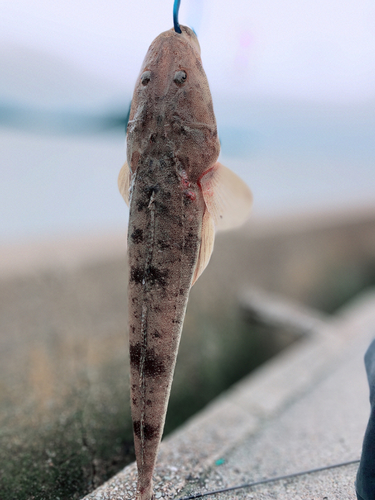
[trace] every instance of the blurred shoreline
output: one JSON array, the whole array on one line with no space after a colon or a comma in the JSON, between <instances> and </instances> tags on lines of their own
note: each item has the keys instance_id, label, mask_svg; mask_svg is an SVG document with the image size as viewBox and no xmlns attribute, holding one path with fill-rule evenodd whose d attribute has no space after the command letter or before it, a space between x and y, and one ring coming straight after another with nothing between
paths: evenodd
<instances>
[{"instance_id":1,"label":"blurred shoreline","mask_svg":"<svg viewBox=\"0 0 375 500\"><path fill-rule=\"evenodd\" d=\"M72 269L95 262L106 260L126 255L126 229L122 231L116 231L79 234L56 237L31 238L0 245L0 278L4 279L19 275L34 273L40 271L56 268Z\"/></svg>"},{"instance_id":2,"label":"blurred shoreline","mask_svg":"<svg viewBox=\"0 0 375 500\"><path fill-rule=\"evenodd\" d=\"M66 269L72 269L115 258L126 258L126 248L127 226L123 230L119 229L92 231L79 234L75 233L67 233L61 236L53 236L37 238L33 237L15 240L11 242L0 244L0 279L5 279L46 270L59 268ZM318 228L336 227L363 221L375 220L375 203L369 203L362 206L341 208L337 207L311 211L286 211L278 215L258 214L251 216L248 222L238 231L251 238L260 238L264 236L302 232Z\"/></svg>"}]
</instances>

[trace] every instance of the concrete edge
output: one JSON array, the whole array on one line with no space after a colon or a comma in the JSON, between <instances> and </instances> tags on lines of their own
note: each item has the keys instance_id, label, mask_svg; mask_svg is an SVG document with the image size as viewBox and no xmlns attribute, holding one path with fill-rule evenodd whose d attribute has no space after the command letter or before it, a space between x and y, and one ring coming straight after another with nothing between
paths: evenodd
<instances>
[{"instance_id":1,"label":"concrete edge","mask_svg":"<svg viewBox=\"0 0 375 500\"><path fill-rule=\"evenodd\" d=\"M370 291L351 303L338 314L320 326L319 330L292 345L272 359L217 398L162 442L154 478L156 498L175 498L179 494L188 494L192 487L197 488L197 483L219 458L225 455L226 450L233 447L244 438L257 432L267 419L271 419L308 390L319 380L334 370L354 343L360 338L367 337L375 322L375 291ZM86 497L83 500L119 500L135 498L136 474L136 467L133 463Z\"/></svg>"},{"instance_id":2,"label":"concrete edge","mask_svg":"<svg viewBox=\"0 0 375 500\"><path fill-rule=\"evenodd\" d=\"M327 320L328 316L306 306L297 303L278 294L266 292L254 287L246 287L239 295L238 299L239 305L250 321L280 330L284 329L291 332L296 336L304 336L319 330Z\"/></svg>"}]
</instances>

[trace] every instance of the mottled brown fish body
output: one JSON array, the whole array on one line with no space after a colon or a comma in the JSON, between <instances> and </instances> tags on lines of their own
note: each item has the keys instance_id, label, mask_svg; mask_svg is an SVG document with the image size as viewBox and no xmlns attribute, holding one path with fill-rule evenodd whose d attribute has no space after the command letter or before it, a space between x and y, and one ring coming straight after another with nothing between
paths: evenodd
<instances>
[{"instance_id":1,"label":"mottled brown fish body","mask_svg":"<svg viewBox=\"0 0 375 500\"><path fill-rule=\"evenodd\" d=\"M131 403L138 474L138 500L149 500L152 496L152 475L161 438L186 307L200 249L202 222L206 208L198 181L203 172L216 161L219 151L216 126L207 80L200 61L199 46L194 34L184 26L181 36L172 30L159 36L150 47L140 73L150 79L144 84L145 77L137 84L134 94L128 128L127 151L131 175L131 191L128 237L129 281L129 326L131 377ZM180 85L174 81L175 73L182 70L187 73L187 81Z\"/></svg>"},{"instance_id":2,"label":"mottled brown fish body","mask_svg":"<svg viewBox=\"0 0 375 500\"><path fill-rule=\"evenodd\" d=\"M150 499L152 472L154 468L158 446L161 438L186 307L200 244L199 237L204 209L203 196L196 192L197 199L193 202L184 192L172 165L164 164L164 170L159 168L163 160L151 159L156 168L150 170L148 158L139 169L138 178L132 198L128 243L130 270L129 293L129 324L131 375L131 404L139 479L138 490L146 496L139 497Z\"/></svg>"}]
</instances>

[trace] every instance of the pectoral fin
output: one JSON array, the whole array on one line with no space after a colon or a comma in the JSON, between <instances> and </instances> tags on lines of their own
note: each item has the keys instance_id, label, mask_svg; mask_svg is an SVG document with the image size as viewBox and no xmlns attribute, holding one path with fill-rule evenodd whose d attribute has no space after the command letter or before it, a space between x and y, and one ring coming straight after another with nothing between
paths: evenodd
<instances>
[{"instance_id":1,"label":"pectoral fin","mask_svg":"<svg viewBox=\"0 0 375 500\"><path fill-rule=\"evenodd\" d=\"M205 173L199 181L207 208L211 215L215 224L216 230L223 230L239 226L245 222L250 213L253 198L250 190L246 184L233 172L222 164L218 162Z\"/></svg>"},{"instance_id":2,"label":"pectoral fin","mask_svg":"<svg viewBox=\"0 0 375 500\"><path fill-rule=\"evenodd\" d=\"M206 209L203 216L201 238L201 242L198 259L193 278L192 285L196 282L200 275L201 275L208 264L213 250L214 243L215 231L214 222L208 210Z\"/></svg>"},{"instance_id":3,"label":"pectoral fin","mask_svg":"<svg viewBox=\"0 0 375 500\"><path fill-rule=\"evenodd\" d=\"M118 185L120 193L124 199L127 205L129 206L129 198L130 178L131 174L127 162L125 162L120 171L118 178Z\"/></svg>"}]
</instances>

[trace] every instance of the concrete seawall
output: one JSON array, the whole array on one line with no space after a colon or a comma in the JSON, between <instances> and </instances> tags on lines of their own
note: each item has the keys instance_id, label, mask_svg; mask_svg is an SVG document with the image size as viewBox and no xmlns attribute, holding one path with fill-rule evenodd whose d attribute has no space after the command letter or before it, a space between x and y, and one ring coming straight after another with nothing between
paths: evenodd
<instances>
[{"instance_id":1,"label":"concrete seawall","mask_svg":"<svg viewBox=\"0 0 375 500\"><path fill-rule=\"evenodd\" d=\"M0 498L28 499L32 495L45 499L82 498L134 459L128 393L128 361L126 327L126 286L127 280L125 234L109 234L0 248L0 423L3 431L0 437ZM270 351L255 358L250 354L262 347L262 330L249 327L243 302L244 292L250 285L328 313L334 311L361 290L375 282L375 212L369 211L355 217L331 216L256 222L236 232L218 235L212 260L204 274L192 289L176 373L167 426L170 431L186 419L185 405L198 410L220 392L219 382L227 386L292 340L290 336L281 339L273 334ZM237 415L226 427L230 447L237 432ZM164 473L163 484L177 489L178 483L169 483ZM246 417L248 426L255 425L253 417ZM203 387L202 394L197 398L196 387ZM357 351L364 349L367 337Z\"/></svg>"}]
</instances>

